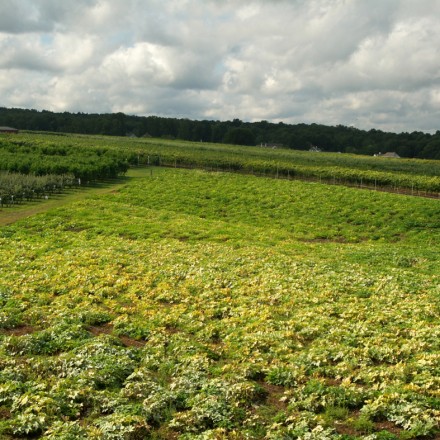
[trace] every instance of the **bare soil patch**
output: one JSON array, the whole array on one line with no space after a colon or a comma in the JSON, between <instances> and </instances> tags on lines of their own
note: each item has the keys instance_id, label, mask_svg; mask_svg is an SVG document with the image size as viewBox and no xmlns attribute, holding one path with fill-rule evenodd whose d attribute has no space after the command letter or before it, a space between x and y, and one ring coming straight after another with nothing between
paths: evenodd
<instances>
[{"instance_id":1,"label":"bare soil patch","mask_svg":"<svg viewBox=\"0 0 440 440\"><path fill-rule=\"evenodd\" d=\"M258 384L267 392L266 403L272 407L277 409L279 411L285 410L287 406L286 402L279 400L284 396L285 388L281 386L269 384L263 381L258 381Z\"/></svg>"},{"instance_id":2,"label":"bare soil patch","mask_svg":"<svg viewBox=\"0 0 440 440\"><path fill-rule=\"evenodd\" d=\"M104 334L113 335L113 326L110 324L106 324L101 326L91 326L87 327L88 331L95 336L100 336L98 335ZM132 347L141 347L145 346L146 342L134 339L124 335L115 336L122 342L123 346Z\"/></svg>"},{"instance_id":3,"label":"bare soil patch","mask_svg":"<svg viewBox=\"0 0 440 440\"><path fill-rule=\"evenodd\" d=\"M34 327L26 325L25 325L10 329L4 329L0 331L4 334L6 334L12 336L20 336L24 335L31 334L37 331Z\"/></svg>"}]
</instances>

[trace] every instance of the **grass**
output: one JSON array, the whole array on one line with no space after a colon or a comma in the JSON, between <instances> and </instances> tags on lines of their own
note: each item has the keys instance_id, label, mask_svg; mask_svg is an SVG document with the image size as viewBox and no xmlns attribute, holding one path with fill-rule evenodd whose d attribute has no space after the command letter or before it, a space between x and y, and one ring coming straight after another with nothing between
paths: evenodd
<instances>
[{"instance_id":1,"label":"grass","mask_svg":"<svg viewBox=\"0 0 440 440\"><path fill-rule=\"evenodd\" d=\"M21 203L14 206L4 207L0 209L0 226L11 224L19 220L63 206L85 198L86 197L116 190L128 180L132 177L135 177L140 174L134 169L130 169L126 176L110 181L106 181L97 182L84 186L79 189L66 189L61 193L53 194L47 199L37 199L31 202Z\"/></svg>"},{"instance_id":2,"label":"grass","mask_svg":"<svg viewBox=\"0 0 440 440\"><path fill-rule=\"evenodd\" d=\"M79 438L129 438L300 438L343 438L377 434L378 438L435 436L438 432L439 286L439 201L309 183L203 171L157 168L132 170L126 179L113 185L68 194L38 214L0 228L0 415L0 432L4 437Z\"/></svg>"}]
</instances>

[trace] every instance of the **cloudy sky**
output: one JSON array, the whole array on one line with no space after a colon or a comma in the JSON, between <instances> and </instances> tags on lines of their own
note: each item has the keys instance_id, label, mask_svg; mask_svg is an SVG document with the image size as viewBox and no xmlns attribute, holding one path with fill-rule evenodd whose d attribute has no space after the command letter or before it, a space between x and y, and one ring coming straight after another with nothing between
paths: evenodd
<instances>
[{"instance_id":1,"label":"cloudy sky","mask_svg":"<svg viewBox=\"0 0 440 440\"><path fill-rule=\"evenodd\" d=\"M440 129L440 0L0 0L0 106L91 113L123 112L129 114L224 120L239 118L245 121L269 120L274 122L340 124L366 129L375 128L393 132L416 131L434 132Z\"/></svg>"}]
</instances>

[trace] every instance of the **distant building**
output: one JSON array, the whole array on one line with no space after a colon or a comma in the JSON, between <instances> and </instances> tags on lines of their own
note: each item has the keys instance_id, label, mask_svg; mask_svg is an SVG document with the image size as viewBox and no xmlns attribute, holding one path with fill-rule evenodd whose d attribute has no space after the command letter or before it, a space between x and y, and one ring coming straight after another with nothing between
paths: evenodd
<instances>
[{"instance_id":1,"label":"distant building","mask_svg":"<svg viewBox=\"0 0 440 440\"><path fill-rule=\"evenodd\" d=\"M18 129L9 127L1 126L0 127L0 133L7 133L16 134L18 133Z\"/></svg>"},{"instance_id":2,"label":"distant building","mask_svg":"<svg viewBox=\"0 0 440 440\"><path fill-rule=\"evenodd\" d=\"M400 157L397 153L393 152L388 152L383 154L381 153L375 154L374 156L378 157L395 158L400 158Z\"/></svg>"},{"instance_id":3,"label":"distant building","mask_svg":"<svg viewBox=\"0 0 440 440\"><path fill-rule=\"evenodd\" d=\"M310 152L322 152L322 151L319 147L315 146L312 145L309 149Z\"/></svg>"},{"instance_id":4,"label":"distant building","mask_svg":"<svg viewBox=\"0 0 440 440\"><path fill-rule=\"evenodd\" d=\"M263 147L275 149L280 148L284 148L284 144L280 143L261 143L261 147Z\"/></svg>"}]
</instances>

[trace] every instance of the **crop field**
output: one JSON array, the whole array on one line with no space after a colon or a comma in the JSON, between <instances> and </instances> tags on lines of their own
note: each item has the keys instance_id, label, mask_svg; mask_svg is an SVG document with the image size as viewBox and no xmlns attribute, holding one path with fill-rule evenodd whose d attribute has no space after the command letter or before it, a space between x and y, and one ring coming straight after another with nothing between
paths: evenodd
<instances>
[{"instance_id":1,"label":"crop field","mask_svg":"<svg viewBox=\"0 0 440 440\"><path fill-rule=\"evenodd\" d=\"M68 135L40 133L24 133L13 137L0 135L0 170L6 170L13 173L45 175L49 174L73 174L84 181L116 176L120 173L126 171L129 165L148 165L193 168L221 171L233 171L261 176L292 179L309 179L321 182L390 190L404 190L411 194L428 194L440 199L440 161L432 160L402 159L393 159L333 153L314 153L295 150L189 142L163 139L126 138L102 136Z\"/></svg>"},{"instance_id":2,"label":"crop field","mask_svg":"<svg viewBox=\"0 0 440 440\"><path fill-rule=\"evenodd\" d=\"M212 171L173 167L177 152L165 154L166 149L190 148L168 143L162 150L151 140L134 141L132 152L128 140L96 139L92 154L89 148L90 138L77 137L75 145L91 153L98 174L111 177L128 168L125 164L168 159L170 167L134 167L101 190L73 188L63 203L28 200L29 205L49 203L50 209L0 228L0 439L251 439L356 440L439 439L440 412L440 201L333 185L225 172L210 162ZM408 175L410 179L439 179L427 171L435 162L386 162L388 167L427 167L425 171L381 169L379 173ZM63 142L75 142L72 136L47 137L41 142L48 151L56 145L68 165L71 148L60 148ZM13 138L31 148L38 134ZM23 208L24 198L20 205L1 208L0 218ZM8 169L5 179L9 183L19 179L21 171ZM74 169L61 166L59 172L78 180ZM232 153L214 153L226 163L233 164ZM103 170L95 156L105 156ZM82 179L95 177L90 167ZM191 160L203 160L194 152Z\"/></svg>"}]
</instances>

